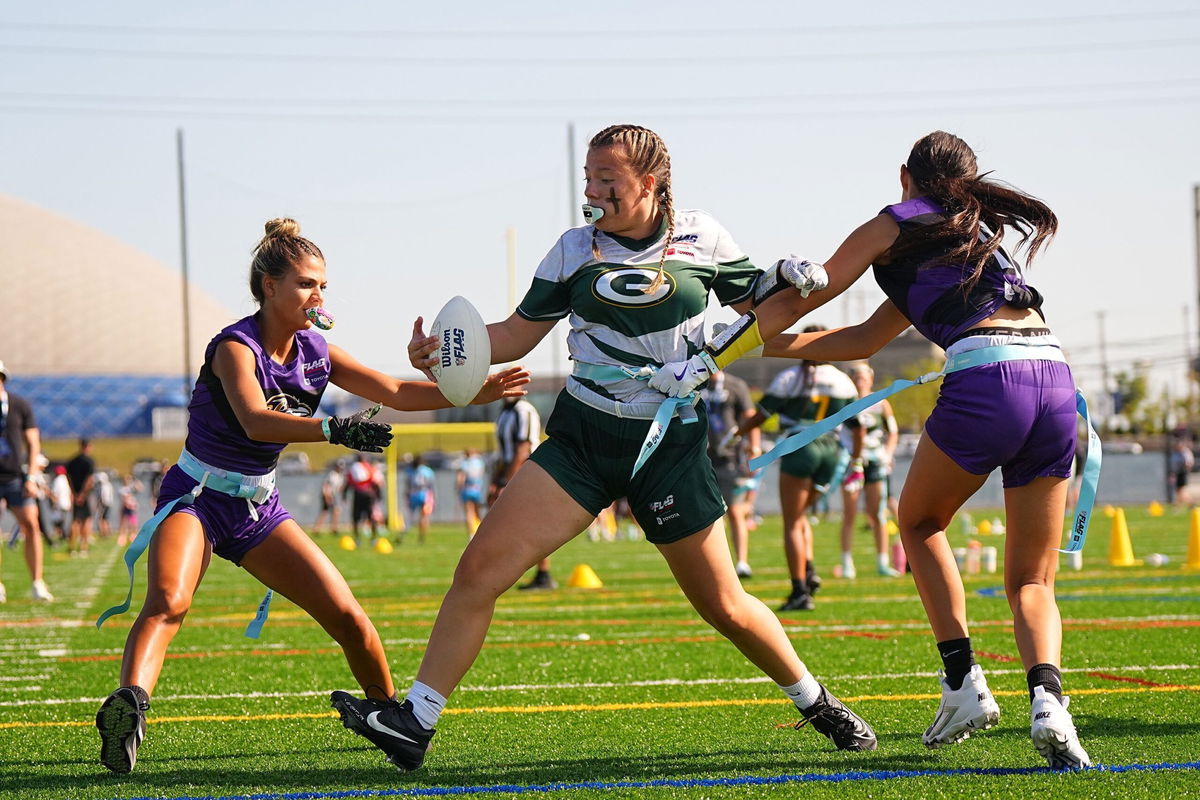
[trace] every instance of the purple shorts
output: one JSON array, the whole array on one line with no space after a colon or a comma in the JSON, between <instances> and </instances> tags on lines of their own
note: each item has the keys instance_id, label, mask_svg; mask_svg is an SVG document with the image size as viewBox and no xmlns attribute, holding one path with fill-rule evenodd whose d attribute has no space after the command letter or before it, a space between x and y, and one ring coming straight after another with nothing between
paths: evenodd
<instances>
[{"instance_id":1,"label":"purple shorts","mask_svg":"<svg viewBox=\"0 0 1200 800\"><path fill-rule=\"evenodd\" d=\"M282 505L276 490L264 504L255 506L259 518L256 522L250 515L248 501L205 488L191 505L177 505L172 513L187 513L198 519L216 555L238 564L247 552L259 544L281 523L294 518ZM155 513L173 499L189 493L198 483L175 464L168 472L162 482Z\"/></svg>"},{"instance_id":2,"label":"purple shorts","mask_svg":"<svg viewBox=\"0 0 1200 800\"><path fill-rule=\"evenodd\" d=\"M1070 477L1076 442L1076 390L1068 364L1046 360L1020 360L989 364L948 374L943 381L936 405L925 425L925 432L935 445L966 471L979 476L1001 467L1004 488L1024 486L1039 476Z\"/></svg>"}]
</instances>

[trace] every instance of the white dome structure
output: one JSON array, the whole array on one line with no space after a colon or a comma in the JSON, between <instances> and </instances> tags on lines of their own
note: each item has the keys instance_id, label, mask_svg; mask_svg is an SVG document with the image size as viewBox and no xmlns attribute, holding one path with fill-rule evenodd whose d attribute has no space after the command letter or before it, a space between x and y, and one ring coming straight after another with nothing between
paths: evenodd
<instances>
[{"instance_id":1,"label":"white dome structure","mask_svg":"<svg viewBox=\"0 0 1200 800\"><path fill-rule=\"evenodd\" d=\"M31 400L43 436L112 435L143 435L150 432L152 409L163 406L178 406L186 402L185 387L196 379L207 343L215 332L235 318L206 292L190 286L190 376L184 376L181 273L108 236L55 213L0 194L0 279L6 319L0 339L0 360L4 361L12 391Z\"/></svg>"},{"instance_id":2,"label":"white dome structure","mask_svg":"<svg viewBox=\"0 0 1200 800\"><path fill-rule=\"evenodd\" d=\"M14 376L70 374L183 374L182 284L179 269L166 266L115 239L55 213L0 194L0 285L5 299L6 331L0 339L0 355ZM214 299L193 285L190 289L191 371L196 372L202 363L204 348L214 332L235 318Z\"/></svg>"}]
</instances>

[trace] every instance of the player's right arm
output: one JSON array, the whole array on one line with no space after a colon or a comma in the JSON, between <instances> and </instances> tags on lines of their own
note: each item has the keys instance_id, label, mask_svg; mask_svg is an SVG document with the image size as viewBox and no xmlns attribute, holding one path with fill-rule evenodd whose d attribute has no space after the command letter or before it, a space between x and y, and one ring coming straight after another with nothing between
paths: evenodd
<instances>
[{"instance_id":1,"label":"player's right arm","mask_svg":"<svg viewBox=\"0 0 1200 800\"><path fill-rule=\"evenodd\" d=\"M764 344L763 356L799 358L815 361L850 361L868 358L905 330L911 324L890 300L885 300L867 320L860 324L826 331L778 335Z\"/></svg>"}]
</instances>

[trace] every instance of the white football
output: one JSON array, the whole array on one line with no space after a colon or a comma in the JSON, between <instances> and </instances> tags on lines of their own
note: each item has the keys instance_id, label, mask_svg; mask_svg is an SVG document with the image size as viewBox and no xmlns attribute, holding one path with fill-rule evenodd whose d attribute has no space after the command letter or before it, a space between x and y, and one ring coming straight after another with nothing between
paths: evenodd
<instances>
[{"instance_id":1,"label":"white football","mask_svg":"<svg viewBox=\"0 0 1200 800\"><path fill-rule=\"evenodd\" d=\"M434 354L439 362L430 368L441 392L454 406L461 407L469 405L479 392L488 376L491 363L490 341L485 323L475 307L463 297L457 296L447 302L432 323L430 335L439 339L439 345Z\"/></svg>"}]
</instances>

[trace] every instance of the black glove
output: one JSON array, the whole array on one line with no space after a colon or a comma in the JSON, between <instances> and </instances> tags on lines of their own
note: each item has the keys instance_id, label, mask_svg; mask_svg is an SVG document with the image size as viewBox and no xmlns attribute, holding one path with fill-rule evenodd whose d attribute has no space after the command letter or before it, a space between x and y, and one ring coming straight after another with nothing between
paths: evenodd
<instances>
[{"instance_id":1,"label":"black glove","mask_svg":"<svg viewBox=\"0 0 1200 800\"><path fill-rule=\"evenodd\" d=\"M339 444L355 450L367 452L381 452L391 441L393 436L389 425L368 421L380 411L381 406L377 405L346 417L330 417L325 420L328 441L332 444Z\"/></svg>"}]
</instances>

